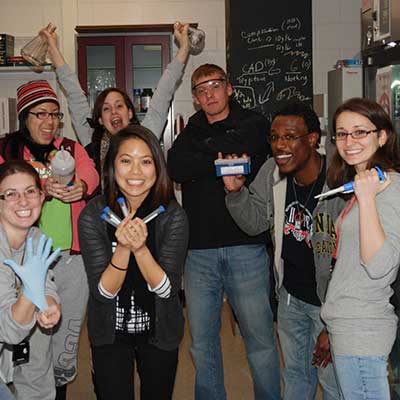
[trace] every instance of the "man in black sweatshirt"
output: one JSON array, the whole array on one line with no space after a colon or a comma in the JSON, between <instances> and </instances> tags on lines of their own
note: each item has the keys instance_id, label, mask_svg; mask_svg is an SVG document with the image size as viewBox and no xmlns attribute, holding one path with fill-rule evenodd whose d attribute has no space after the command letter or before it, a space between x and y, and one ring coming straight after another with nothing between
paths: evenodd
<instances>
[{"instance_id":1,"label":"man in black sweatshirt","mask_svg":"<svg viewBox=\"0 0 400 400\"><path fill-rule=\"evenodd\" d=\"M267 142L269 123L263 116L252 111L243 109L238 103L230 99L233 90L223 69L213 64L205 64L196 69L192 76L192 92L194 103L202 109L189 119L188 124L168 152L168 165L172 179L182 184L183 204L188 216L190 228L189 248L185 272L185 291L188 308L191 335L193 340L191 350L196 368L195 400L226 400L219 332L221 324L220 314L225 291L236 315L246 345L247 355L252 374L256 400L280 399L280 388L279 365L273 330L273 320L269 299L270 284L269 269L269 260L266 250L265 236L250 237L236 225L225 206L225 194L223 180L216 176L214 162L220 151L224 154L247 154L251 159L251 173L246 182L250 183L269 154L270 149Z\"/></svg>"}]
</instances>

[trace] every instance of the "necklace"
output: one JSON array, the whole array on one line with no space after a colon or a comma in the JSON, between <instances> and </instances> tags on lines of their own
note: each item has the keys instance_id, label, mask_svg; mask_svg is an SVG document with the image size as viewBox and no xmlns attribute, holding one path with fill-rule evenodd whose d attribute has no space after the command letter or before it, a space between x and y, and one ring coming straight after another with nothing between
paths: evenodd
<instances>
[{"instance_id":1,"label":"necklace","mask_svg":"<svg viewBox=\"0 0 400 400\"><path fill-rule=\"evenodd\" d=\"M322 158L320 158L320 168L317 177L313 183L306 199L303 206L301 208L303 209L300 209L300 203L298 200L297 192L296 189L296 185L298 185L297 181L296 181L294 175L292 178L292 188L293 190L296 203L296 211L297 211L294 218L295 224L295 228L297 229L301 229L301 226L304 220L304 213L310 200L312 196L320 175L322 171L324 162Z\"/></svg>"}]
</instances>

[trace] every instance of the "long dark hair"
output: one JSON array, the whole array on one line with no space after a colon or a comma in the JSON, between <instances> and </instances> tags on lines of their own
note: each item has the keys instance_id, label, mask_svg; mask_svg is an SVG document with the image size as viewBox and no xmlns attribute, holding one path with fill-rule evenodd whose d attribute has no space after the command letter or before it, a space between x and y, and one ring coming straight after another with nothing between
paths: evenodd
<instances>
[{"instance_id":1,"label":"long dark hair","mask_svg":"<svg viewBox=\"0 0 400 400\"><path fill-rule=\"evenodd\" d=\"M141 140L146 143L150 150L154 161L156 172L156 181L150 193L151 197L151 206L155 208L161 205L167 206L174 197L173 184L168 174L165 159L159 143L155 135L148 129L139 125L130 125L119 132L111 138L109 149L105 161L103 174L104 174L105 189L104 190L107 202L113 211L120 215L120 210L116 200L120 194L118 186L115 179L115 168L114 163L120 147L126 140L135 139Z\"/></svg>"},{"instance_id":2,"label":"long dark hair","mask_svg":"<svg viewBox=\"0 0 400 400\"><path fill-rule=\"evenodd\" d=\"M332 124L333 132L336 132L336 122L340 114L347 111L356 113L365 117L374 124L378 131L384 130L387 136L387 140L385 144L377 149L375 153L368 162L367 167L369 170L378 164L383 171L395 170L394 171L400 172L400 158L398 138L390 118L381 106L377 103L368 99L362 98L351 98L338 107L334 114ZM327 174L327 180L329 187L335 187L343 185L345 182L353 180L356 173L355 168L347 164L341 157L336 149L331 159Z\"/></svg>"},{"instance_id":3,"label":"long dark hair","mask_svg":"<svg viewBox=\"0 0 400 400\"><path fill-rule=\"evenodd\" d=\"M104 90L97 96L94 106L92 116L91 122L91 126L94 130L92 136L92 142L96 143L100 142L104 132L104 126L100 124L99 119L101 118L103 106L106 98L110 93L115 92L119 93L123 98L124 102L128 109L132 111L132 117L130 120L130 124L139 125L139 121L136 115L133 104L127 93L117 88L110 87Z\"/></svg>"},{"instance_id":4,"label":"long dark hair","mask_svg":"<svg viewBox=\"0 0 400 400\"><path fill-rule=\"evenodd\" d=\"M0 185L4 179L15 174L19 173L23 173L31 176L34 180L37 187L41 190L41 185L40 178L36 170L30 164L25 161L21 160L10 160L0 165Z\"/></svg>"}]
</instances>

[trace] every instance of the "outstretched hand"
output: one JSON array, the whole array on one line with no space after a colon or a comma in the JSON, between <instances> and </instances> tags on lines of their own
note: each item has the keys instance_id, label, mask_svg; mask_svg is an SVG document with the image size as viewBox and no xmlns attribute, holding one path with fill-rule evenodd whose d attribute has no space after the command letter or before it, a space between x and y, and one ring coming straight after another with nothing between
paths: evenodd
<instances>
[{"instance_id":1,"label":"outstretched hand","mask_svg":"<svg viewBox=\"0 0 400 400\"><path fill-rule=\"evenodd\" d=\"M10 259L4 260L4 264L9 265L19 277L21 279L23 286L22 294L42 311L45 311L48 307L45 295L45 284L47 272L49 267L59 255L61 251L60 247L50 255L52 244L52 239L48 238L44 235L42 235L39 240L35 255L33 252L33 243L32 238L28 238L26 245L26 250L24 258L24 262L22 266L17 264L14 260Z\"/></svg>"},{"instance_id":2,"label":"outstretched hand","mask_svg":"<svg viewBox=\"0 0 400 400\"><path fill-rule=\"evenodd\" d=\"M239 192L243 185L244 186L246 179L247 178L243 175L233 175L229 176L222 176L223 181L226 189L230 192ZM226 155L225 158L228 159L237 158L239 157L235 154L231 155ZM221 152L219 152L218 155L218 159L222 159L224 158ZM246 153L241 156L243 158L247 158L247 157Z\"/></svg>"}]
</instances>

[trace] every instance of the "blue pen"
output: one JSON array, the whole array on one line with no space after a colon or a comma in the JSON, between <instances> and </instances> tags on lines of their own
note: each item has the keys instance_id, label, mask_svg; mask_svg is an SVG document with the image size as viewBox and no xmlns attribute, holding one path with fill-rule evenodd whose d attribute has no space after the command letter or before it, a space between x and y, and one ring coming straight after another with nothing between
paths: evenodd
<instances>
[{"instance_id":1,"label":"blue pen","mask_svg":"<svg viewBox=\"0 0 400 400\"><path fill-rule=\"evenodd\" d=\"M314 195L314 199L327 197L337 193L342 193L346 194L351 193L354 191L354 182L353 181L349 182L348 182L341 186L337 188L333 189L315 196ZM377 166L374 167L377 172L381 183L385 181L386 177L385 173Z\"/></svg>"}]
</instances>

